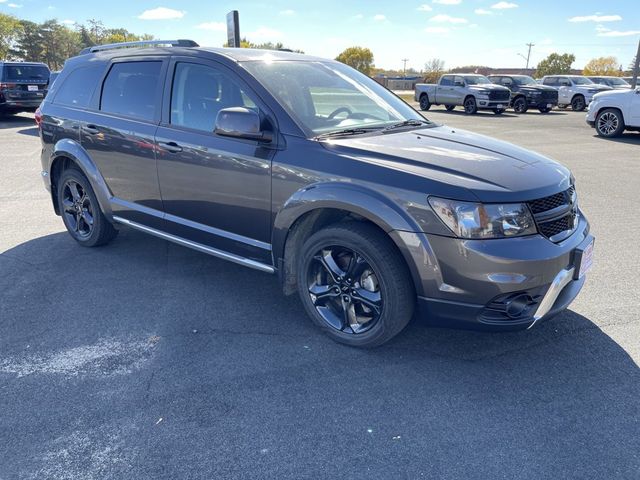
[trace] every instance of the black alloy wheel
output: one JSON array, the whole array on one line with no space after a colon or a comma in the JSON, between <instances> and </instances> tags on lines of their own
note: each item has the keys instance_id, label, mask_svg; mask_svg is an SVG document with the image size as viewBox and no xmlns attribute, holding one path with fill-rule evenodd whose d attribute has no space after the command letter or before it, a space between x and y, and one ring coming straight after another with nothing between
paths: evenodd
<instances>
[{"instance_id":1,"label":"black alloy wheel","mask_svg":"<svg viewBox=\"0 0 640 480\"><path fill-rule=\"evenodd\" d=\"M304 244L300 252L297 267L297 279L299 294L307 312L315 323L335 340L352 346L371 347L380 345L399 333L411 319L416 299L413 284L406 264L389 237L372 225L358 222L346 222L328 227L313 234Z\"/></svg>"},{"instance_id":2,"label":"black alloy wheel","mask_svg":"<svg viewBox=\"0 0 640 480\"><path fill-rule=\"evenodd\" d=\"M431 104L427 94L425 93L420 96L419 103L420 108L422 111L426 111L430 109L431 108Z\"/></svg>"},{"instance_id":3,"label":"black alloy wheel","mask_svg":"<svg viewBox=\"0 0 640 480\"><path fill-rule=\"evenodd\" d=\"M58 188L58 206L65 225L71 236L81 245L91 247L106 244L116 236L118 232L107 220L101 210L94 192L88 180L83 173L74 167L63 171L57 182Z\"/></svg>"},{"instance_id":4,"label":"black alloy wheel","mask_svg":"<svg viewBox=\"0 0 640 480\"><path fill-rule=\"evenodd\" d=\"M477 113L477 106L476 101L474 97L469 97L465 99L464 104L464 110L466 114L473 114Z\"/></svg>"},{"instance_id":5,"label":"black alloy wheel","mask_svg":"<svg viewBox=\"0 0 640 480\"><path fill-rule=\"evenodd\" d=\"M514 112L520 114L525 113L528 109L528 107L527 102L525 97L520 96L515 99L513 103L513 108Z\"/></svg>"},{"instance_id":6,"label":"black alloy wheel","mask_svg":"<svg viewBox=\"0 0 640 480\"><path fill-rule=\"evenodd\" d=\"M586 103L584 97L581 95L577 95L572 99L571 103L571 107L573 111L582 111L586 108Z\"/></svg>"},{"instance_id":7,"label":"black alloy wheel","mask_svg":"<svg viewBox=\"0 0 640 480\"><path fill-rule=\"evenodd\" d=\"M547 107L541 107L538 109L541 113L545 114L550 112L551 110L551 108Z\"/></svg>"}]
</instances>

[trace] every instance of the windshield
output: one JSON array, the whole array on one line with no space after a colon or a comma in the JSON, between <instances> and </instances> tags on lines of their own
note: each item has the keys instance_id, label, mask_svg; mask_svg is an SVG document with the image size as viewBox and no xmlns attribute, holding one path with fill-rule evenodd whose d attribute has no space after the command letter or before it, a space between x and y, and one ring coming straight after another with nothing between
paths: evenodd
<instances>
[{"instance_id":1,"label":"windshield","mask_svg":"<svg viewBox=\"0 0 640 480\"><path fill-rule=\"evenodd\" d=\"M629 83L628 83L624 80L621 78L614 77L612 78L608 78L607 81L609 85L614 85L629 86Z\"/></svg>"},{"instance_id":2,"label":"windshield","mask_svg":"<svg viewBox=\"0 0 640 480\"><path fill-rule=\"evenodd\" d=\"M537 85L537 83L532 77L524 75L520 76L516 76L512 77L514 81L517 85Z\"/></svg>"},{"instance_id":3,"label":"windshield","mask_svg":"<svg viewBox=\"0 0 640 480\"><path fill-rule=\"evenodd\" d=\"M279 102L305 132L308 137L351 129L379 129L408 120L415 120L425 122L424 118L413 109L372 79L341 63L300 61L249 61L241 63Z\"/></svg>"},{"instance_id":4,"label":"windshield","mask_svg":"<svg viewBox=\"0 0 640 480\"><path fill-rule=\"evenodd\" d=\"M587 85L595 83L593 82L589 79L585 77L571 77L572 80L574 84L579 85Z\"/></svg>"},{"instance_id":5,"label":"windshield","mask_svg":"<svg viewBox=\"0 0 640 480\"><path fill-rule=\"evenodd\" d=\"M466 82L467 85L490 84L493 83L486 77L482 75L474 75L472 76L465 76L464 78Z\"/></svg>"},{"instance_id":6,"label":"windshield","mask_svg":"<svg viewBox=\"0 0 640 480\"><path fill-rule=\"evenodd\" d=\"M49 70L46 66L32 65L7 65L5 68L5 80L10 80L14 81L19 80L48 80L49 76Z\"/></svg>"}]
</instances>

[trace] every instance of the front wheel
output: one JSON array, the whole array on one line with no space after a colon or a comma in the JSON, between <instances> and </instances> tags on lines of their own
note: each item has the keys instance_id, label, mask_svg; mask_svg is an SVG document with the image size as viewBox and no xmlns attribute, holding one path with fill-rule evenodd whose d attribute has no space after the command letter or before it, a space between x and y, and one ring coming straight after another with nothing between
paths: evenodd
<instances>
[{"instance_id":1,"label":"front wheel","mask_svg":"<svg viewBox=\"0 0 640 480\"><path fill-rule=\"evenodd\" d=\"M70 235L82 246L92 247L106 244L114 238L118 232L102 213L95 194L87 178L78 169L72 168L64 171L57 182L58 188L58 203L63 221Z\"/></svg>"},{"instance_id":2,"label":"front wheel","mask_svg":"<svg viewBox=\"0 0 640 480\"><path fill-rule=\"evenodd\" d=\"M541 113L545 114L550 112L551 110L551 108L545 107L541 107L538 109Z\"/></svg>"},{"instance_id":3,"label":"front wheel","mask_svg":"<svg viewBox=\"0 0 640 480\"><path fill-rule=\"evenodd\" d=\"M426 111L430 109L431 108L431 104L430 102L427 94L422 94L420 97L419 101L419 105L421 110Z\"/></svg>"},{"instance_id":4,"label":"front wheel","mask_svg":"<svg viewBox=\"0 0 640 480\"><path fill-rule=\"evenodd\" d=\"M617 109L606 109L600 112L599 112L596 118L595 128L599 136L610 138L619 136L623 131L625 127L622 115Z\"/></svg>"},{"instance_id":5,"label":"front wheel","mask_svg":"<svg viewBox=\"0 0 640 480\"><path fill-rule=\"evenodd\" d=\"M477 106L476 101L474 97L469 97L464 100L464 109L466 114L473 114L477 113Z\"/></svg>"},{"instance_id":6,"label":"front wheel","mask_svg":"<svg viewBox=\"0 0 640 480\"><path fill-rule=\"evenodd\" d=\"M586 103L584 97L581 95L577 95L572 99L571 103L571 107L573 111L582 111L586 108Z\"/></svg>"},{"instance_id":7,"label":"front wheel","mask_svg":"<svg viewBox=\"0 0 640 480\"><path fill-rule=\"evenodd\" d=\"M321 328L334 340L351 346L364 347L374 347L383 344L402 331L412 317L415 301L414 287L407 267L392 241L382 232L372 225L352 222L328 227L313 234L302 246L297 269L297 281L299 293L305 309L315 324Z\"/></svg>"},{"instance_id":8,"label":"front wheel","mask_svg":"<svg viewBox=\"0 0 640 480\"><path fill-rule=\"evenodd\" d=\"M528 105L525 97L519 97L514 100L513 104L513 108L514 112L520 114L525 113L528 109Z\"/></svg>"}]
</instances>

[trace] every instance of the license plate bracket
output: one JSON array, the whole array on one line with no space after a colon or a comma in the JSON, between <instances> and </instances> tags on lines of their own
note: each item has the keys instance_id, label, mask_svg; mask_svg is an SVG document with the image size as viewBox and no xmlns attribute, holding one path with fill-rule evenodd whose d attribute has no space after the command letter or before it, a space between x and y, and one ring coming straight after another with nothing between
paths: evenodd
<instances>
[{"instance_id":1,"label":"license plate bracket","mask_svg":"<svg viewBox=\"0 0 640 480\"><path fill-rule=\"evenodd\" d=\"M28 85L27 88L27 90L31 92L38 91L38 86L36 85Z\"/></svg>"}]
</instances>

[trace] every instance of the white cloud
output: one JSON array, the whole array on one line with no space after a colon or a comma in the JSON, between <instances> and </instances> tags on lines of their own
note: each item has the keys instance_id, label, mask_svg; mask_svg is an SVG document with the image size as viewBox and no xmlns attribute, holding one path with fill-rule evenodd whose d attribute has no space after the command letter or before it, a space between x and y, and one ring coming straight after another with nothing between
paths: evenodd
<instances>
[{"instance_id":1,"label":"white cloud","mask_svg":"<svg viewBox=\"0 0 640 480\"><path fill-rule=\"evenodd\" d=\"M451 5L456 5L461 3L463 1L461 0L432 0L434 4Z\"/></svg>"},{"instance_id":2,"label":"white cloud","mask_svg":"<svg viewBox=\"0 0 640 480\"><path fill-rule=\"evenodd\" d=\"M466 19L457 17L453 17L445 14L440 14L438 15L434 15L436 16L430 18L429 21L433 22L444 23L461 24L469 22Z\"/></svg>"},{"instance_id":3,"label":"white cloud","mask_svg":"<svg viewBox=\"0 0 640 480\"><path fill-rule=\"evenodd\" d=\"M494 13L489 10L478 8L473 11L478 15L491 15Z\"/></svg>"},{"instance_id":4,"label":"white cloud","mask_svg":"<svg viewBox=\"0 0 640 480\"><path fill-rule=\"evenodd\" d=\"M291 9L287 9L279 12L280 15L283 16L291 16L295 15L295 11Z\"/></svg>"},{"instance_id":5,"label":"white cloud","mask_svg":"<svg viewBox=\"0 0 640 480\"><path fill-rule=\"evenodd\" d=\"M22 8L23 5L12 3L10 3L6 5L9 7L12 8Z\"/></svg>"},{"instance_id":6,"label":"white cloud","mask_svg":"<svg viewBox=\"0 0 640 480\"><path fill-rule=\"evenodd\" d=\"M68 19L64 19L66 20L62 20L61 23L67 25L72 25L76 23L74 20Z\"/></svg>"},{"instance_id":7,"label":"white cloud","mask_svg":"<svg viewBox=\"0 0 640 480\"><path fill-rule=\"evenodd\" d=\"M376 21L382 21L386 20L386 19L385 15L379 14L377 14L372 18Z\"/></svg>"},{"instance_id":8,"label":"white cloud","mask_svg":"<svg viewBox=\"0 0 640 480\"><path fill-rule=\"evenodd\" d=\"M158 7L154 9L146 10L138 16L139 19L146 20L158 20L179 19L183 17L186 12L167 8L163 7Z\"/></svg>"},{"instance_id":9,"label":"white cloud","mask_svg":"<svg viewBox=\"0 0 640 480\"><path fill-rule=\"evenodd\" d=\"M438 34L442 34L447 33L451 30L450 29L446 27L428 27L424 29L425 32L429 33Z\"/></svg>"},{"instance_id":10,"label":"white cloud","mask_svg":"<svg viewBox=\"0 0 640 480\"><path fill-rule=\"evenodd\" d=\"M421 4L417 9L417 10L422 11L431 11L432 9L432 7L427 4Z\"/></svg>"},{"instance_id":11,"label":"white cloud","mask_svg":"<svg viewBox=\"0 0 640 480\"><path fill-rule=\"evenodd\" d=\"M257 40L272 40L276 38L279 38L283 36L282 32L272 29L268 27L261 26L256 30L252 32L247 32L247 38L252 41Z\"/></svg>"},{"instance_id":12,"label":"white cloud","mask_svg":"<svg viewBox=\"0 0 640 480\"><path fill-rule=\"evenodd\" d=\"M602 37L618 37L631 36L640 35L640 30L630 31L622 31L608 30L606 31L602 31L597 34L597 36Z\"/></svg>"},{"instance_id":13,"label":"white cloud","mask_svg":"<svg viewBox=\"0 0 640 480\"><path fill-rule=\"evenodd\" d=\"M517 8L518 6L517 4L509 2L503 1L501 1L491 6L492 9L506 9Z\"/></svg>"},{"instance_id":14,"label":"white cloud","mask_svg":"<svg viewBox=\"0 0 640 480\"><path fill-rule=\"evenodd\" d=\"M213 31L226 32L227 28L227 24L220 22L205 22L196 26L197 29Z\"/></svg>"},{"instance_id":15,"label":"white cloud","mask_svg":"<svg viewBox=\"0 0 640 480\"><path fill-rule=\"evenodd\" d=\"M570 22L587 22L591 21L596 22L605 22L618 21L622 20L622 17L618 15L601 15L595 14L597 15L578 16L572 17L567 20Z\"/></svg>"}]
</instances>

